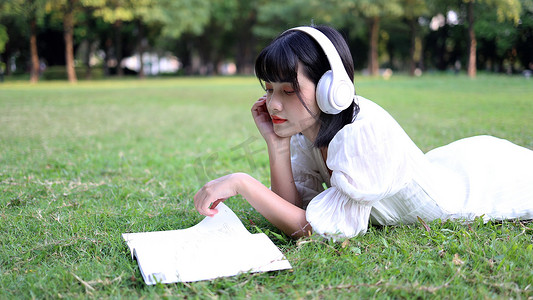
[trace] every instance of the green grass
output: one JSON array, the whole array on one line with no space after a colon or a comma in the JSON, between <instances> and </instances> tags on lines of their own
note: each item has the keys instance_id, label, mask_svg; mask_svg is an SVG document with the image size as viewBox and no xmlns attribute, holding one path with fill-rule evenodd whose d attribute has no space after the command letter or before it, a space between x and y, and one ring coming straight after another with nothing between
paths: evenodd
<instances>
[{"instance_id":1,"label":"green grass","mask_svg":"<svg viewBox=\"0 0 533 300\"><path fill-rule=\"evenodd\" d=\"M286 238L239 197L227 201L250 231L267 233L293 264L294 270L238 276L197 283L145 286L120 233L187 228L203 219L193 210L192 197L205 181L236 171L247 172L268 185L268 163L265 145L255 128L249 110L262 91L254 78L182 78L177 79L80 82L76 85L59 82L45 82L34 85L18 82L0 84L0 298L223 298L524 298L533 297L533 223L515 221L463 224L437 221L428 223L430 232L421 224L392 227L370 227L368 234L340 243L329 242L315 236L295 241ZM356 77L357 92L388 109L425 152L463 137L480 134L497 135L533 150L533 81L518 77L480 76L473 81L461 76L432 75L419 78L395 77L387 80Z\"/></svg>"}]
</instances>

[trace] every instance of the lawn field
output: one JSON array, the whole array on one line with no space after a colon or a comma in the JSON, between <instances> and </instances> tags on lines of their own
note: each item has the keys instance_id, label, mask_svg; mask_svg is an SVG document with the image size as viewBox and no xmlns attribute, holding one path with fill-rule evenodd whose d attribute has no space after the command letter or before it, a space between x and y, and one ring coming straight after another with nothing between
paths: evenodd
<instances>
[{"instance_id":1,"label":"lawn field","mask_svg":"<svg viewBox=\"0 0 533 300\"><path fill-rule=\"evenodd\" d=\"M294 241L283 235L238 196L226 201L252 233L265 232L292 262L293 270L239 276L195 283L146 286L122 238L121 233L187 228L203 220L192 204L192 196L207 181L232 172L247 172L268 186L269 174L266 146L256 129L250 113L251 106L263 92L257 80L251 77L212 77L80 82L74 85L63 82L43 82L33 85L20 82L0 82L0 299L39 298L199 298L257 298L261 299L306 298L510 298L525 299L533 297L533 222L515 221L464 224L438 221L392 227L371 227L366 235L335 243L313 236ZM487 134L506 139L533 150L533 81L520 77L479 75L476 79L451 75L427 75L417 78L394 76L390 79L356 77L356 92L376 102L389 111L424 152L464 137ZM213 259L218 255L213 248Z\"/></svg>"}]
</instances>

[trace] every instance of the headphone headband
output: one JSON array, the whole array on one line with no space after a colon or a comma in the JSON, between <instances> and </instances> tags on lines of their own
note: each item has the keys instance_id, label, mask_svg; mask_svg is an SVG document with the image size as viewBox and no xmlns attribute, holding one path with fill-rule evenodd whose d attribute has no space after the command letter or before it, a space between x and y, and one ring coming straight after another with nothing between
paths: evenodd
<instances>
[{"instance_id":1,"label":"headphone headband","mask_svg":"<svg viewBox=\"0 0 533 300\"><path fill-rule=\"evenodd\" d=\"M337 50L329 38L323 33L317 29L313 27L307 26L299 26L286 31L301 31L306 33L310 36L320 45L327 57L330 64L331 69L335 76L339 76L346 77L344 79L348 78L349 79L339 54Z\"/></svg>"}]
</instances>

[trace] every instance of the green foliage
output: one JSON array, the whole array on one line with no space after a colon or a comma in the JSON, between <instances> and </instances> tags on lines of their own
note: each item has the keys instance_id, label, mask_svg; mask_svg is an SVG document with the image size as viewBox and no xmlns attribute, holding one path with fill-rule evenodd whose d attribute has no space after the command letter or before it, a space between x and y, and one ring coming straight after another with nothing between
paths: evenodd
<instances>
[{"instance_id":1,"label":"green foliage","mask_svg":"<svg viewBox=\"0 0 533 300\"><path fill-rule=\"evenodd\" d=\"M94 9L94 16L102 18L105 22L110 23L114 23L117 21L132 21L135 17L135 11L139 10L142 11L148 3L144 3L148 1L134 1L126 0L110 1L98 0L96 1L86 1L83 3Z\"/></svg>"},{"instance_id":2,"label":"green foliage","mask_svg":"<svg viewBox=\"0 0 533 300\"><path fill-rule=\"evenodd\" d=\"M428 16L429 14L429 9L427 1L423 0L403 0L399 2L401 3L400 4L403 8L403 15L408 19L417 19L422 16Z\"/></svg>"},{"instance_id":3,"label":"green foliage","mask_svg":"<svg viewBox=\"0 0 533 300\"><path fill-rule=\"evenodd\" d=\"M374 17L401 16L404 12L404 7L400 1L396 0L392 1L382 0L353 0L349 1L339 1L341 6L345 5L349 9L356 12L358 14L368 18Z\"/></svg>"},{"instance_id":4,"label":"green foliage","mask_svg":"<svg viewBox=\"0 0 533 300\"><path fill-rule=\"evenodd\" d=\"M44 15L44 9L46 4L46 0L28 0L30 1L22 0L0 0L0 6L1 10L0 15L16 15L23 18L38 17L36 18L41 19Z\"/></svg>"},{"instance_id":5,"label":"green foliage","mask_svg":"<svg viewBox=\"0 0 533 300\"><path fill-rule=\"evenodd\" d=\"M485 4L492 8L496 10L497 18L497 22L502 22L505 20L512 20L516 23L518 23L522 9L522 5L521 0L484 0L480 1L476 4ZM476 0L464 0L461 2L468 3L476 3Z\"/></svg>"},{"instance_id":6,"label":"green foliage","mask_svg":"<svg viewBox=\"0 0 533 300\"><path fill-rule=\"evenodd\" d=\"M497 18L498 22L502 22L505 20L512 20L516 24L518 24L522 10L521 0L492 0L486 2L495 6L496 6Z\"/></svg>"},{"instance_id":7,"label":"green foliage","mask_svg":"<svg viewBox=\"0 0 533 300\"><path fill-rule=\"evenodd\" d=\"M210 15L209 16L210 1L206 0L184 0L180 1L166 0L157 0L157 4L150 10L150 13L145 16L145 19L150 22L160 22L164 24L162 34L167 37L171 37L176 38L180 36L185 32L199 34L203 32L204 26L208 23Z\"/></svg>"},{"instance_id":8,"label":"green foliage","mask_svg":"<svg viewBox=\"0 0 533 300\"><path fill-rule=\"evenodd\" d=\"M7 31L6 27L0 24L0 54L3 53L4 49L5 49L5 45L9 39L7 32Z\"/></svg>"},{"instance_id":9,"label":"green foliage","mask_svg":"<svg viewBox=\"0 0 533 300\"><path fill-rule=\"evenodd\" d=\"M255 78L213 78L208 79L194 78L79 82L76 86L60 82L43 82L33 85L11 81L0 85L0 230L0 298L328 298L527 298L533 296L530 285L533 280L533 223L514 221L464 224L437 221L390 227L371 227L366 235L335 243L313 236L294 241L283 235L239 197L226 200L250 232L264 232L279 246L293 265L293 270L236 276L197 283L145 286L136 263L131 257L120 233L177 229L191 226L203 219L193 208L192 197L205 181L236 171L247 172L268 185L268 159L264 142L256 131L249 109L262 91ZM533 109L531 81L518 77L481 75L475 80L453 75L425 75L415 80L395 75L389 80L356 77L357 92L375 101L390 112L424 151L469 135L492 134L533 149L533 134L530 119Z\"/></svg>"},{"instance_id":10,"label":"green foliage","mask_svg":"<svg viewBox=\"0 0 533 300\"><path fill-rule=\"evenodd\" d=\"M323 3L328 1L309 1L301 0L289 1L278 0L274 1L269 1L258 7L258 26L254 27L254 31L259 37L273 38L288 28L303 25L308 25L314 22L315 24L328 23L328 18L331 23L331 18L328 17L330 12Z\"/></svg>"},{"instance_id":11,"label":"green foliage","mask_svg":"<svg viewBox=\"0 0 533 300\"><path fill-rule=\"evenodd\" d=\"M477 20L475 26L475 31L480 39L493 42L496 46L496 56L503 57L507 56L508 52L512 50L513 47L516 43L520 33L513 21L494 22L497 17L497 12L490 9L483 9L477 16Z\"/></svg>"},{"instance_id":12,"label":"green foliage","mask_svg":"<svg viewBox=\"0 0 533 300\"><path fill-rule=\"evenodd\" d=\"M466 61L468 48L462 47L467 39L466 35L447 35L450 31L442 29L446 47L440 47L432 44L432 33L427 25L433 16L453 10L459 14L459 23L456 27L466 27L466 4L471 1L441 0L437 1L415 0L294 0L290 1L274 0L179 0L74 0L75 47L88 41L95 47L93 54L102 50L111 58L128 56L139 49L162 53L170 51L181 59L185 69L190 70L192 58L200 60L200 68L214 69L221 62L234 61L239 71L250 72L255 54L272 38L289 27L312 24L328 24L341 30L348 40L359 68L363 68L370 56L367 48L372 47L372 64L404 71L408 69L410 60L415 57L420 66L437 66L444 70L457 60ZM531 17L533 4L532 0L475 0L475 30L479 40L478 66L493 64L514 64L518 72L528 67L532 57ZM21 63L29 60L28 31L30 20L37 20L38 48L46 47L39 39L42 34L63 30L63 19L68 0L0 0L0 24L6 27L9 40L6 45L6 56L17 57L19 69L26 69ZM379 24L379 33L370 41L369 24ZM411 40L416 40L417 54L409 53ZM411 23L407 30L400 28L405 23ZM420 55L425 50L433 52L426 55Z\"/></svg>"}]
</instances>

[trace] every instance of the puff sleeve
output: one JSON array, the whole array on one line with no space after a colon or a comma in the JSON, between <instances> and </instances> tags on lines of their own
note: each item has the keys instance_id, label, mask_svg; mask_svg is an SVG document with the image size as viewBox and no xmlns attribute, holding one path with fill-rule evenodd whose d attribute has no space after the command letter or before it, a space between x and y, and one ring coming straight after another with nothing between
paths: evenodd
<instances>
[{"instance_id":1,"label":"puff sleeve","mask_svg":"<svg viewBox=\"0 0 533 300\"><path fill-rule=\"evenodd\" d=\"M367 231L371 211L374 204L383 199L392 196L406 186L411 179L408 150L411 140L393 118L378 105L367 100L360 103L361 111L360 116L351 124L345 126L333 139L328 148L327 166L332 170L331 187L317 195L309 204L306 211L306 217L315 232L324 236L341 237L352 237Z\"/></svg>"}]
</instances>

